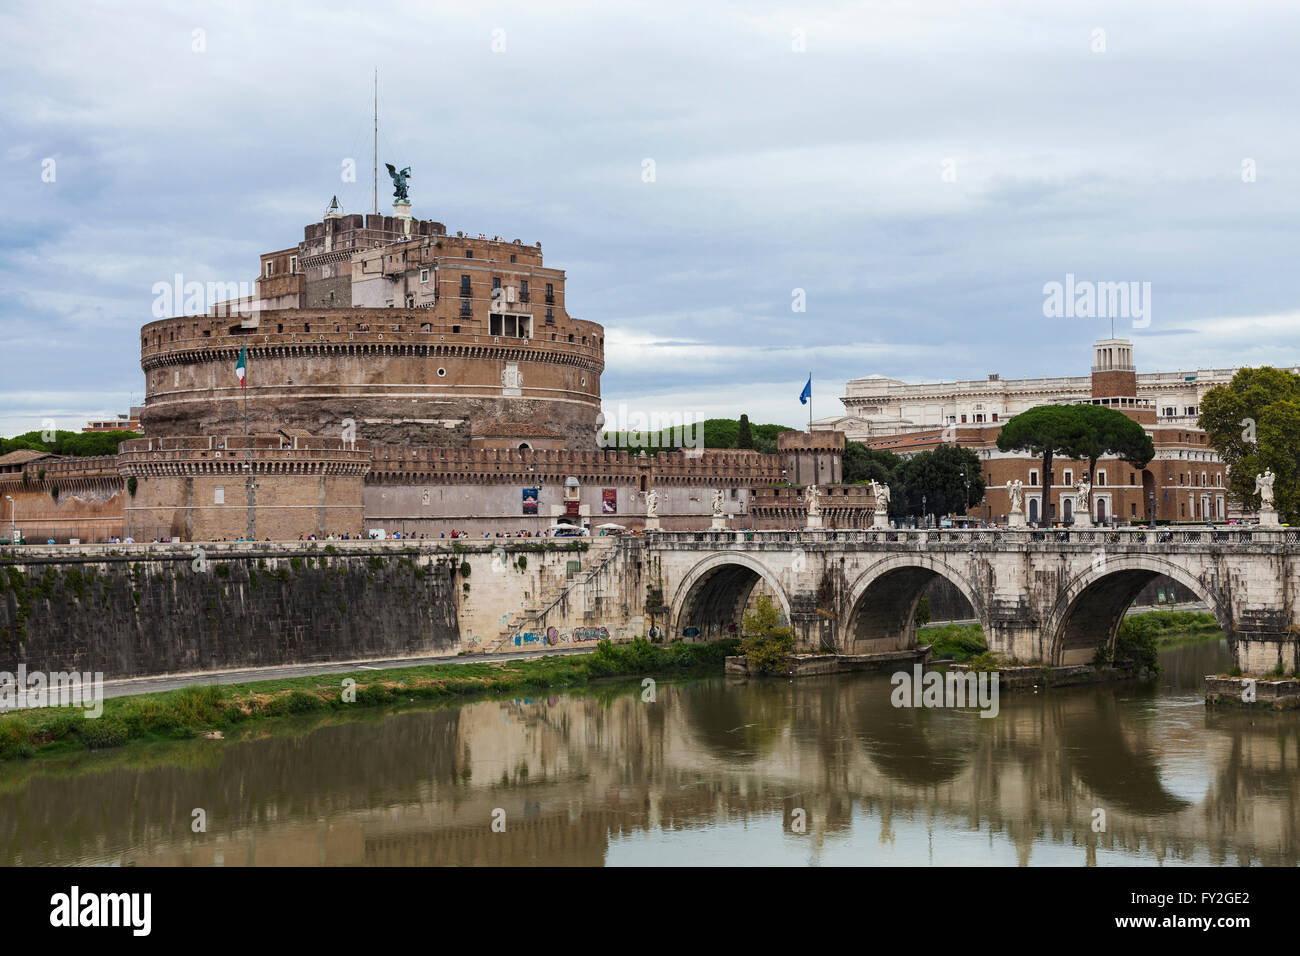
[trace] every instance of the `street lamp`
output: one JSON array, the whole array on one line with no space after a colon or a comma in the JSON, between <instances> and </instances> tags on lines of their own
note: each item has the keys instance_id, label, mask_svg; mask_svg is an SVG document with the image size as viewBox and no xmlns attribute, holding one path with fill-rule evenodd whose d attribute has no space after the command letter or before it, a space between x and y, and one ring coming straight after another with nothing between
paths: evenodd
<instances>
[{"instance_id":1,"label":"street lamp","mask_svg":"<svg viewBox=\"0 0 1300 956\"><path fill-rule=\"evenodd\" d=\"M923 494L922 497L922 525L928 527L927 504L927 496Z\"/></svg>"}]
</instances>

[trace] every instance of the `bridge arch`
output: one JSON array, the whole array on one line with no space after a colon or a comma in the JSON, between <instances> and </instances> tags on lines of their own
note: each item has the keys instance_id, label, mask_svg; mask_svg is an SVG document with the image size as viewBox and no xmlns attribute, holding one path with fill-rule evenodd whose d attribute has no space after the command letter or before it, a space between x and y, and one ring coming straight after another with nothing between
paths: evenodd
<instances>
[{"instance_id":1,"label":"bridge arch","mask_svg":"<svg viewBox=\"0 0 1300 956\"><path fill-rule=\"evenodd\" d=\"M762 582L774 596L788 622L791 615L790 601L776 574L749 554L737 551L725 551L712 554L694 565L682 579L675 592L670 615L671 633L681 636L685 627L699 628L699 637L706 638L726 636L730 624L739 625L744 609L756 587Z\"/></svg>"},{"instance_id":2,"label":"bridge arch","mask_svg":"<svg viewBox=\"0 0 1300 956\"><path fill-rule=\"evenodd\" d=\"M916 646L917 627L915 620L916 609L927 587L936 576L943 577L965 597L984 630L986 638L991 640L988 618L982 598L971 586L969 572L960 571L945 561L926 553L893 554L871 565L858 576L849 589L839 637L843 654L868 653Z\"/></svg>"},{"instance_id":3,"label":"bridge arch","mask_svg":"<svg viewBox=\"0 0 1300 956\"><path fill-rule=\"evenodd\" d=\"M1057 665L1091 663L1098 647L1104 645L1113 648L1121 624L1126 612L1142 589L1154 578L1164 575L1184 585L1209 607L1232 644L1234 640L1235 628L1230 606L1194 575L1177 564L1157 555L1123 554L1105 556L1105 560L1075 576L1059 594L1044 632L1050 663Z\"/></svg>"}]
</instances>

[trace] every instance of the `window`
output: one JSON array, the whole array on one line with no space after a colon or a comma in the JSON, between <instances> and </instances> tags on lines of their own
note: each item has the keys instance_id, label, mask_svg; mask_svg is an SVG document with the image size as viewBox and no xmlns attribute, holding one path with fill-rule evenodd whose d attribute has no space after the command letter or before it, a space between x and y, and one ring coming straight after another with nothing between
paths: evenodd
<instances>
[{"instance_id":1,"label":"window","mask_svg":"<svg viewBox=\"0 0 1300 956\"><path fill-rule=\"evenodd\" d=\"M545 300L547 304L552 305L554 304L554 291L552 283L546 283L546 291Z\"/></svg>"},{"instance_id":2,"label":"window","mask_svg":"<svg viewBox=\"0 0 1300 956\"><path fill-rule=\"evenodd\" d=\"M290 256L289 263L289 273L297 273L297 256Z\"/></svg>"},{"instance_id":3,"label":"window","mask_svg":"<svg viewBox=\"0 0 1300 956\"><path fill-rule=\"evenodd\" d=\"M271 277L273 270L273 261L269 260L265 264L265 277Z\"/></svg>"},{"instance_id":4,"label":"window","mask_svg":"<svg viewBox=\"0 0 1300 956\"><path fill-rule=\"evenodd\" d=\"M1064 484L1068 486L1073 486L1074 482L1073 477L1073 471L1067 468L1064 472Z\"/></svg>"},{"instance_id":5,"label":"window","mask_svg":"<svg viewBox=\"0 0 1300 956\"><path fill-rule=\"evenodd\" d=\"M420 283L428 283L430 276L430 270L426 268L421 270L420 275Z\"/></svg>"},{"instance_id":6,"label":"window","mask_svg":"<svg viewBox=\"0 0 1300 956\"><path fill-rule=\"evenodd\" d=\"M528 280L525 279L520 282L520 297L522 302L526 303L530 301L530 298L528 284Z\"/></svg>"},{"instance_id":7,"label":"window","mask_svg":"<svg viewBox=\"0 0 1300 956\"><path fill-rule=\"evenodd\" d=\"M1136 503L1130 503L1130 517L1137 517L1137 512Z\"/></svg>"},{"instance_id":8,"label":"window","mask_svg":"<svg viewBox=\"0 0 1300 956\"><path fill-rule=\"evenodd\" d=\"M474 254L473 250L466 250L465 255L465 259L474 259Z\"/></svg>"},{"instance_id":9,"label":"window","mask_svg":"<svg viewBox=\"0 0 1300 956\"><path fill-rule=\"evenodd\" d=\"M463 298L471 294L471 277L468 275L461 275L460 280L460 293Z\"/></svg>"},{"instance_id":10,"label":"window","mask_svg":"<svg viewBox=\"0 0 1300 956\"><path fill-rule=\"evenodd\" d=\"M501 278L498 276L494 276L492 279L492 286L493 290L501 288Z\"/></svg>"},{"instance_id":11,"label":"window","mask_svg":"<svg viewBox=\"0 0 1300 956\"><path fill-rule=\"evenodd\" d=\"M1106 472L1104 470L1096 472L1096 484L1100 486L1106 485Z\"/></svg>"},{"instance_id":12,"label":"window","mask_svg":"<svg viewBox=\"0 0 1300 956\"><path fill-rule=\"evenodd\" d=\"M472 314L472 309L469 301L461 301L460 315L463 317L470 317Z\"/></svg>"},{"instance_id":13,"label":"window","mask_svg":"<svg viewBox=\"0 0 1300 956\"><path fill-rule=\"evenodd\" d=\"M546 308L545 320L547 324L555 324L553 309L551 308ZM569 338L572 340L572 337Z\"/></svg>"},{"instance_id":14,"label":"window","mask_svg":"<svg viewBox=\"0 0 1300 956\"><path fill-rule=\"evenodd\" d=\"M1031 486L1035 486L1039 485L1038 469L1031 469L1029 473L1029 483Z\"/></svg>"},{"instance_id":15,"label":"window","mask_svg":"<svg viewBox=\"0 0 1300 956\"><path fill-rule=\"evenodd\" d=\"M999 421L999 417L998 413L992 413L992 416L991 421L993 422L997 422Z\"/></svg>"},{"instance_id":16,"label":"window","mask_svg":"<svg viewBox=\"0 0 1300 956\"><path fill-rule=\"evenodd\" d=\"M960 419L961 423L966 423L967 421L967 415L965 414L961 414Z\"/></svg>"},{"instance_id":17,"label":"window","mask_svg":"<svg viewBox=\"0 0 1300 956\"><path fill-rule=\"evenodd\" d=\"M1129 478L1129 482L1130 486L1135 486L1135 473L1130 472Z\"/></svg>"},{"instance_id":18,"label":"window","mask_svg":"<svg viewBox=\"0 0 1300 956\"><path fill-rule=\"evenodd\" d=\"M509 257L510 263L516 263L517 259L517 255L512 253Z\"/></svg>"}]
</instances>

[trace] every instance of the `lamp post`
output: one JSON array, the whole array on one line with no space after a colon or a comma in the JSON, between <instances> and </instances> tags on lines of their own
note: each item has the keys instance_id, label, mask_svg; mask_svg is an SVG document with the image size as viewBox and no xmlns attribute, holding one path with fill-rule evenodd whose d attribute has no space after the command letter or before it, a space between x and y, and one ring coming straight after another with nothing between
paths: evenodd
<instances>
[{"instance_id":1,"label":"lamp post","mask_svg":"<svg viewBox=\"0 0 1300 956\"><path fill-rule=\"evenodd\" d=\"M924 493L922 496L922 525L928 527L927 502L927 497Z\"/></svg>"}]
</instances>

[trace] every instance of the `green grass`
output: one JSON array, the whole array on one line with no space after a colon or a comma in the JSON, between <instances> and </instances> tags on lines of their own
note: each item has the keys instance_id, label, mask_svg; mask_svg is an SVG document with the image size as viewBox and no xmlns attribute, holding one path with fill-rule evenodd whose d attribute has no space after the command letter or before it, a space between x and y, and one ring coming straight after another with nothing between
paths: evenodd
<instances>
[{"instance_id":1,"label":"green grass","mask_svg":"<svg viewBox=\"0 0 1300 956\"><path fill-rule=\"evenodd\" d=\"M1202 641L1223 636L1222 629L1213 614L1202 612L1170 611L1153 611L1126 617L1120 628L1120 637L1124 638L1126 634L1134 638L1150 636L1158 647L1173 647Z\"/></svg>"},{"instance_id":2,"label":"green grass","mask_svg":"<svg viewBox=\"0 0 1300 956\"><path fill-rule=\"evenodd\" d=\"M466 696L575 687L603 679L657 675L673 677L722 673L725 656L736 653L736 640L697 644L655 645L641 638L628 644L599 643L593 653L557 655L535 659L432 665L377 671L372 670L228 685L190 687L175 691L107 699L100 719L86 719L80 710L52 707L0 716L0 760L73 751L115 747L132 741L182 739L213 731L225 731L246 722L415 700L450 700ZM343 701L344 680L355 681L355 704Z\"/></svg>"},{"instance_id":3,"label":"green grass","mask_svg":"<svg viewBox=\"0 0 1300 956\"><path fill-rule=\"evenodd\" d=\"M952 659L957 662L964 662L989 650L980 624L949 624L923 629L918 632L918 643L933 645L933 656L938 659Z\"/></svg>"}]
</instances>

